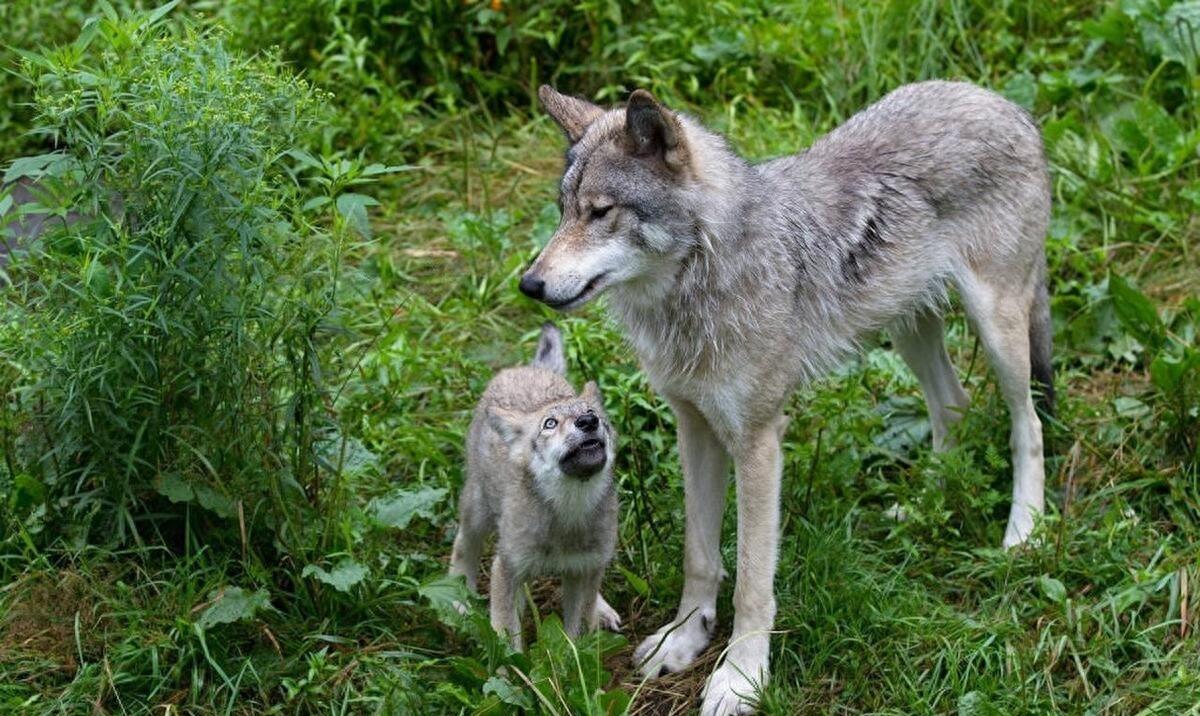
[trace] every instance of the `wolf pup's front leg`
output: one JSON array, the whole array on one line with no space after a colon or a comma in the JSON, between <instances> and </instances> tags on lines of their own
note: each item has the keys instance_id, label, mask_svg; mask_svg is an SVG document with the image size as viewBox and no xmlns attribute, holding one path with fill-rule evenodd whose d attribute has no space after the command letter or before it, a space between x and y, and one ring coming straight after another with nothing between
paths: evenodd
<instances>
[{"instance_id":1,"label":"wolf pup's front leg","mask_svg":"<svg viewBox=\"0 0 1200 716\"><path fill-rule=\"evenodd\" d=\"M576 573L567 573L562 576L562 607L564 631L573 639L578 638L581 633L594 631L597 627L598 614L597 609L598 592L604 573L599 569Z\"/></svg>"},{"instance_id":2,"label":"wolf pup's front leg","mask_svg":"<svg viewBox=\"0 0 1200 716\"><path fill-rule=\"evenodd\" d=\"M513 647L518 650L523 650L521 630L521 617L523 577L516 572L497 554L493 560L489 591L490 613L491 625L498 634L508 637Z\"/></svg>"}]
</instances>

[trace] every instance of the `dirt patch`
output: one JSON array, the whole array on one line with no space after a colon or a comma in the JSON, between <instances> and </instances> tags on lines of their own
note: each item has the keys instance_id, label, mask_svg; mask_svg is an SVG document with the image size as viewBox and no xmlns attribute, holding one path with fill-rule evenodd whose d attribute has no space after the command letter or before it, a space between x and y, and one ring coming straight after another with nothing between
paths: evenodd
<instances>
[{"instance_id":1,"label":"dirt patch","mask_svg":"<svg viewBox=\"0 0 1200 716\"><path fill-rule=\"evenodd\" d=\"M78 667L78 656L81 646L85 652L93 651L99 639L101 617L98 599L87 578L71 569L55 572L38 574L19 580L6 588L0 598L0 645L0 663L24 655L35 656L49 661L65 672L74 673ZM76 639L76 622L78 618L79 645Z\"/></svg>"}]
</instances>

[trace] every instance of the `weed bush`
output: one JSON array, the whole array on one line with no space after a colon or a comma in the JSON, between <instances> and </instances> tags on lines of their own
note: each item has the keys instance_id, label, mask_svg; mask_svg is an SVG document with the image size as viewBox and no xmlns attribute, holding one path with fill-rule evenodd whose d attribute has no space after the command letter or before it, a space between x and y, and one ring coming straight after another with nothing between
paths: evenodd
<instances>
[{"instance_id":1,"label":"weed bush","mask_svg":"<svg viewBox=\"0 0 1200 716\"><path fill-rule=\"evenodd\" d=\"M69 0L50 0L46 2L19 1L0 3L0 95L4 100L0 105L0 157L7 159L21 155L30 145L26 132L30 129L34 113L32 87L18 72L21 52L67 42L74 38L88 13L91 4Z\"/></svg>"},{"instance_id":2,"label":"weed bush","mask_svg":"<svg viewBox=\"0 0 1200 716\"><path fill-rule=\"evenodd\" d=\"M228 53L219 34L184 27L172 32L156 22L165 11L122 19L114 12L89 25L77 42L51 52L26 55L36 86L36 131L59 150L14 162L6 178L35 177L45 210L63 218L10 266L12 285L4 293L7 328L2 351L25 372L8 405L4 443L14 477L38 504L40 525L70 525L84 537L121 543L181 512L173 503L197 504L213 516L240 521L243 532L272 527L285 544L294 541L305 505L328 497L321 455L331 437L320 348L335 307L341 254L349 237L346 221L320 227L289 166L288 152L303 144L321 110L322 97L267 59L247 60Z\"/></svg>"}]
</instances>

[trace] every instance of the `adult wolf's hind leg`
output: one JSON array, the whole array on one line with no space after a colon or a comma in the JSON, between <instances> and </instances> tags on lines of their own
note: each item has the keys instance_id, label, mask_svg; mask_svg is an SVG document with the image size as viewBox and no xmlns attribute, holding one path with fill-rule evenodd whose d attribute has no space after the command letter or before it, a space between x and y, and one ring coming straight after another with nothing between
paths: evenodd
<instances>
[{"instance_id":1,"label":"adult wolf's hind leg","mask_svg":"<svg viewBox=\"0 0 1200 716\"><path fill-rule=\"evenodd\" d=\"M968 313L974 323L996 374L1005 401L1010 411L1012 460L1014 471L1013 498L1003 545L1007 548L1023 543L1032 531L1035 517L1044 511L1044 464L1042 426L1034 408L1030 379L1030 311L1033 303L1036 275L1023 286L1001 288L990 284L975 275L969 275L960 281L959 289Z\"/></svg>"},{"instance_id":2,"label":"adult wolf's hind leg","mask_svg":"<svg viewBox=\"0 0 1200 716\"><path fill-rule=\"evenodd\" d=\"M969 402L968 397L961 384L946 352L942 318L932 311L923 310L910 320L896 323L889 331L896 349L916 376L922 388L931 423L934 450L940 452L952 446L952 439L949 432L952 425L960 420Z\"/></svg>"}]
</instances>

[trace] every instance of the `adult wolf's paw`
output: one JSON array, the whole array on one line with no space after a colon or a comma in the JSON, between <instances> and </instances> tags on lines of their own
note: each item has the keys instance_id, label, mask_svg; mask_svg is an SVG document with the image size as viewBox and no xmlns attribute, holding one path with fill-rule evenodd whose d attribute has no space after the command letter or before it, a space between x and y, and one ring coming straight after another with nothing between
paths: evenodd
<instances>
[{"instance_id":1,"label":"adult wolf's paw","mask_svg":"<svg viewBox=\"0 0 1200 716\"><path fill-rule=\"evenodd\" d=\"M1010 514L1002 544L1005 550L1009 550L1024 544L1029 540L1035 526L1035 512L1026 506L1014 503L1010 510Z\"/></svg>"},{"instance_id":2,"label":"adult wolf's paw","mask_svg":"<svg viewBox=\"0 0 1200 716\"><path fill-rule=\"evenodd\" d=\"M681 624L674 622L665 625L641 643L635 651L633 659L634 666L646 677L655 678L665 673L676 672L688 667L708 645L716 626L716 615L714 609L701 612L694 612Z\"/></svg>"},{"instance_id":3,"label":"adult wolf's paw","mask_svg":"<svg viewBox=\"0 0 1200 716\"><path fill-rule=\"evenodd\" d=\"M752 714L755 710L765 673L757 668L741 668L727 660L713 672L706 683L700 716L727 716Z\"/></svg>"}]
</instances>

